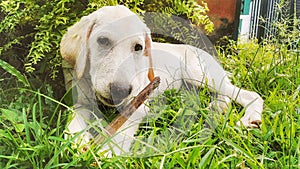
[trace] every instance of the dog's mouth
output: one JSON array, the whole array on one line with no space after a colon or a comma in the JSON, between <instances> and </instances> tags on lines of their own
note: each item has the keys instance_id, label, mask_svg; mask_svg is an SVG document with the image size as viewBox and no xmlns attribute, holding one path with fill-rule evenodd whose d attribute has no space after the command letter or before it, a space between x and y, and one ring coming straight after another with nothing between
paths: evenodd
<instances>
[{"instance_id":1,"label":"dog's mouth","mask_svg":"<svg viewBox=\"0 0 300 169\"><path fill-rule=\"evenodd\" d=\"M114 107L119 107L125 103L126 101L126 99L121 100L113 99L112 97L108 98L104 97L100 94L96 94L97 97L99 101L105 105L105 106Z\"/></svg>"}]
</instances>

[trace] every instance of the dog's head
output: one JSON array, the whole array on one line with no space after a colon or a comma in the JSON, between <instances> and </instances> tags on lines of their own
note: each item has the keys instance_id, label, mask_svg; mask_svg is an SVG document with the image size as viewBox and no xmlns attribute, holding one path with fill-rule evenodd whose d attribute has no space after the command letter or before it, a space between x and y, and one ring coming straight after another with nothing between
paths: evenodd
<instances>
[{"instance_id":1,"label":"dog's head","mask_svg":"<svg viewBox=\"0 0 300 169\"><path fill-rule=\"evenodd\" d=\"M87 73L91 79L92 86L99 100L109 106L116 106L136 95L148 82L154 78L152 67L151 54L151 41L150 32L146 25L132 12L127 8L123 6L108 6L100 9L83 18L73 26L69 28L67 32L64 36L61 43L61 53L64 59L73 65L78 79L83 77Z\"/></svg>"}]
</instances>

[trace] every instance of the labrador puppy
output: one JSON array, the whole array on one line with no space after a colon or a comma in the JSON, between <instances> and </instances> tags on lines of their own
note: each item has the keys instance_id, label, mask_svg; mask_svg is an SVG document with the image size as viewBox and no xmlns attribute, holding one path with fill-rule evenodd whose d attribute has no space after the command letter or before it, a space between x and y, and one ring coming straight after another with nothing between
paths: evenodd
<instances>
[{"instance_id":1,"label":"labrador puppy","mask_svg":"<svg viewBox=\"0 0 300 169\"><path fill-rule=\"evenodd\" d=\"M156 76L161 77L161 84L152 96L154 96L162 92L168 88L174 88L178 89L182 86L183 80L195 86L199 86L208 85L211 91L218 93L218 99L213 102L222 110L226 109L228 104L233 100L245 107L245 114L236 124L248 127L257 127L261 122L261 118L263 107L263 100L257 93L245 90L231 84L227 74L214 58L204 51L195 47L187 45L160 43L152 42L150 32L147 26L141 20L138 16L125 7L120 6L106 6L86 16L82 17L80 21L70 27L63 37L61 43L61 54L63 58L71 67L74 71L75 81L71 76L65 75L65 80L75 82L78 97L74 106L74 114L72 119L67 128L69 134L74 135L79 132L82 137L81 144L89 142L95 136L90 132L89 127L92 122L93 117L100 118L96 111L97 104L96 100L107 106L114 107L119 107L127 103L133 98ZM147 114L147 107L143 104L133 114L102 149L118 155L129 151L140 122ZM97 124L101 129L101 123Z\"/></svg>"}]
</instances>

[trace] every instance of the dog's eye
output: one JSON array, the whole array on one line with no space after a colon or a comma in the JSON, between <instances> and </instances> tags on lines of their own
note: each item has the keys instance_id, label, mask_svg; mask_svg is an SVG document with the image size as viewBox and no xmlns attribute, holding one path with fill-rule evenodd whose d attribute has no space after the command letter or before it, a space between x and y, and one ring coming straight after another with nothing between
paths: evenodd
<instances>
[{"instance_id":1,"label":"dog's eye","mask_svg":"<svg viewBox=\"0 0 300 169\"><path fill-rule=\"evenodd\" d=\"M134 48L135 51L139 51L143 50L143 46L139 44L136 44Z\"/></svg>"},{"instance_id":2,"label":"dog's eye","mask_svg":"<svg viewBox=\"0 0 300 169\"><path fill-rule=\"evenodd\" d=\"M110 46L111 42L110 42L109 38L105 37L99 37L97 40L98 44L102 46Z\"/></svg>"}]
</instances>

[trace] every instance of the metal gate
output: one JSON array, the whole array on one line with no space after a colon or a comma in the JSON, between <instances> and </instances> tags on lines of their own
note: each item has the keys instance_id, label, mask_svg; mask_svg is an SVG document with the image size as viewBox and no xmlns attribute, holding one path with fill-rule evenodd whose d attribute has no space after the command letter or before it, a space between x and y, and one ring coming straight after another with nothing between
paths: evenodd
<instances>
[{"instance_id":1,"label":"metal gate","mask_svg":"<svg viewBox=\"0 0 300 169\"><path fill-rule=\"evenodd\" d=\"M279 15L276 11L280 2L280 0L253 0L252 5L251 13L250 34L250 38L258 38L259 41L263 38L272 37L270 36L275 35L276 30L274 29L276 28L272 26L272 23L278 19Z\"/></svg>"},{"instance_id":2,"label":"metal gate","mask_svg":"<svg viewBox=\"0 0 300 169\"><path fill-rule=\"evenodd\" d=\"M253 0L251 1L252 5L250 7L251 20L250 23L249 38L256 38L260 41L264 38L271 38L276 35L277 30L278 31L274 25L274 22L279 20L279 19L287 16L292 17L295 13L297 18L300 18L300 0L288 0L284 2L286 2L286 6L279 8L279 4L283 2L282 0ZM280 12L278 11L281 10Z\"/></svg>"}]
</instances>

